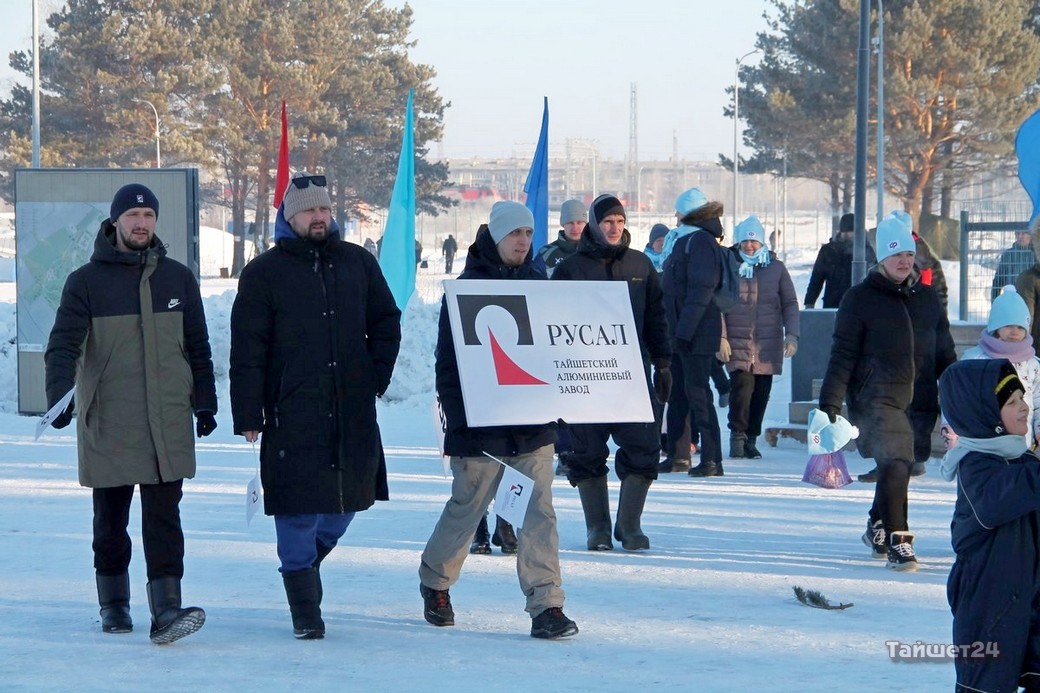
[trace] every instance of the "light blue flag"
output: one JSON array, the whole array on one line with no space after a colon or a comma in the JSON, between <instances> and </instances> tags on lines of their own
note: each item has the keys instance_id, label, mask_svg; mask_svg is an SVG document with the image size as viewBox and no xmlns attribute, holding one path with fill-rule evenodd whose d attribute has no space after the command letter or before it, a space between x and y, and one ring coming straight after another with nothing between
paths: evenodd
<instances>
[{"instance_id":1,"label":"light blue flag","mask_svg":"<svg viewBox=\"0 0 1040 693\"><path fill-rule=\"evenodd\" d=\"M386 225L379 255L379 264L398 307L403 313L415 287L417 257L415 253L415 217L416 213L413 112L413 100L414 90L410 90L408 95L403 136L397 175L389 205Z\"/></svg>"},{"instance_id":2,"label":"light blue flag","mask_svg":"<svg viewBox=\"0 0 1040 693\"><path fill-rule=\"evenodd\" d=\"M1019 128L1015 141L1015 148L1019 166L1018 178L1031 199L1033 204L1033 209L1030 219L1030 223L1040 215L1040 109L1025 120Z\"/></svg>"},{"instance_id":3,"label":"light blue flag","mask_svg":"<svg viewBox=\"0 0 1040 693\"><path fill-rule=\"evenodd\" d=\"M548 99L544 96L544 108L540 133L533 160L524 187L524 191L527 195L525 205L532 213L534 221L532 248L536 251L548 243L548 207L549 203L548 176Z\"/></svg>"}]
</instances>

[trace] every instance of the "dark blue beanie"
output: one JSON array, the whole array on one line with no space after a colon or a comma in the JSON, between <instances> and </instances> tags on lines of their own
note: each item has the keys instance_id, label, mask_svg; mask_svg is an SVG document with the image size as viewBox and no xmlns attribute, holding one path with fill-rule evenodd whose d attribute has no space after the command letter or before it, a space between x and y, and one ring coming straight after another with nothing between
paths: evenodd
<instances>
[{"instance_id":1,"label":"dark blue beanie","mask_svg":"<svg viewBox=\"0 0 1040 693\"><path fill-rule=\"evenodd\" d=\"M158 218L159 210L159 201L152 191L144 185L135 183L123 186L115 194L112 201L110 211L110 221L114 223L126 211L133 208L149 208L153 210Z\"/></svg>"}]
</instances>

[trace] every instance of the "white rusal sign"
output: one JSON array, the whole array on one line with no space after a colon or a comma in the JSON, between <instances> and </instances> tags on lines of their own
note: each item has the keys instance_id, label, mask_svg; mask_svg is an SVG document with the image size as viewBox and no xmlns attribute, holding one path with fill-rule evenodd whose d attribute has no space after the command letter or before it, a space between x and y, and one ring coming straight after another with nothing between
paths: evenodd
<instances>
[{"instance_id":1,"label":"white rusal sign","mask_svg":"<svg viewBox=\"0 0 1040 693\"><path fill-rule=\"evenodd\" d=\"M541 424L561 418L568 423L653 422L649 392L626 282L566 281L447 280L444 285L468 426Z\"/></svg>"}]
</instances>

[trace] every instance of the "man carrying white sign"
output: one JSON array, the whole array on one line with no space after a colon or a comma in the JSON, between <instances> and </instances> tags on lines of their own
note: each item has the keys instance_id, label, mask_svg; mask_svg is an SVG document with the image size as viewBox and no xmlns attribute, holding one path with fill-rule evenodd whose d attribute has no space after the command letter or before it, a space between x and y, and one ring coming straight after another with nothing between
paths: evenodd
<instances>
[{"instance_id":1,"label":"man carrying white sign","mask_svg":"<svg viewBox=\"0 0 1040 693\"><path fill-rule=\"evenodd\" d=\"M473 424L480 414L463 395L458 346L452 330L447 299L441 309L436 356L436 387L445 419L444 453L450 456L453 479L452 493L422 554L419 572L425 619L435 626L454 626L454 614L448 590L458 580L474 532L502 478L505 464L533 481L533 488L523 488L527 481L513 482L513 496L520 500L530 493L526 511L519 517L510 518L521 529L517 557L517 573L532 622L531 637L553 639L574 635L579 631L575 623L564 615L556 524L551 495L553 444L556 440L555 424L544 421L525 425ZM530 211L518 202L500 201L493 206L488 224L480 226L459 279L503 279L522 280L545 279L532 264L533 217ZM504 366L507 379L543 382L507 357L509 365ZM484 340L486 350L495 339L491 331ZM496 502L496 512L504 512L507 504ZM454 316L458 319L458 304L453 302Z\"/></svg>"},{"instance_id":2,"label":"man carrying white sign","mask_svg":"<svg viewBox=\"0 0 1040 693\"><path fill-rule=\"evenodd\" d=\"M645 255L629 247L631 236L625 228L626 214L621 202L613 195L601 195L592 203L588 222L579 241L577 253L564 260L555 270L552 280L608 281L627 284L628 296L635 324L635 340L643 353L637 376L628 382L627 398L647 397L652 387L646 376L651 361L655 367L652 388L657 401L653 419L639 422L613 417L570 427L575 447L568 461L570 483L578 488L587 526L587 548L592 551L613 549L607 479L608 438L613 437L618 446L614 464L614 471L622 481L614 534L625 550L647 550L651 544L639 525L649 486L657 478L660 453L660 416L671 387L671 348L661 285L657 271Z\"/></svg>"}]
</instances>

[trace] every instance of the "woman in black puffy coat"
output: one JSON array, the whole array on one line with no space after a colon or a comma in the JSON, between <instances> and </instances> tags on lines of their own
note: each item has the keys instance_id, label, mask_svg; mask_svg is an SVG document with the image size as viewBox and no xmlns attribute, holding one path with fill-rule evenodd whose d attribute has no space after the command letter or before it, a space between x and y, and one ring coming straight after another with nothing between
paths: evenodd
<instances>
[{"instance_id":1,"label":"woman in black puffy coat","mask_svg":"<svg viewBox=\"0 0 1040 693\"><path fill-rule=\"evenodd\" d=\"M877 233L879 265L865 280L845 293L836 316L830 360L822 383L819 405L834 421L845 401L851 422L860 428L857 444L861 456L877 461L877 485L863 540L872 550L873 558L887 559L889 567L898 570L917 570L917 560L912 546L914 537L907 525L907 491L914 454L914 435L907 411L915 397L915 380L920 369L932 369L931 387L934 393L935 379L956 357L947 319L934 290L917 282L914 267L915 244L910 229L899 216L891 215L880 223Z\"/></svg>"}]
</instances>

